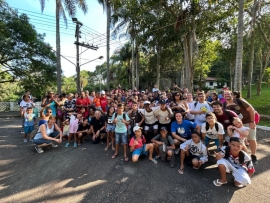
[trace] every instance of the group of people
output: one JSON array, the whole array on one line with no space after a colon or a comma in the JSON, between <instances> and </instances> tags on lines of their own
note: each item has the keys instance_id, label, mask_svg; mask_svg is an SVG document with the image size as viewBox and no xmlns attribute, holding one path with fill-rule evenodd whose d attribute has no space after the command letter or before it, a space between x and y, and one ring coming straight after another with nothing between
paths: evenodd
<instances>
[{"instance_id":1,"label":"group of people","mask_svg":"<svg viewBox=\"0 0 270 203\"><path fill-rule=\"evenodd\" d=\"M87 141L86 137L90 136L93 144L106 143L105 151L111 148L114 152L111 159L116 158L119 154L119 146L123 146L124 161L129 161L128 152L128 145L132 156L132 161L136 163L141 155L148 155L148 159L157 165L158 159L170 162L170 167L175 167L175 155L179 154L180 162L179 173L184 174L184 163L198 169L207 162L209 156L215 156L221 176L213 182L217 187L227 183L226 172L232 172L236 187L242 187L251 183L250 178L255 170L252 164L258 164L256 153L256 135L255 110L248 102L240 97L239 92L236 96L229 90L224 90L221 95L222 99L218 96L209 101L204 91L198 89L195 95L189 93L187 88L182 89L175 85L166 91L159 91L157 84L151 91L147 90L143 91L116 89L112 91L91 92L85 91L79 95L67 94L55 95L51 92L43 99L38 126L33 134L34 126L37 121L32 109L33 103L29 95L25 94L21 103L21 114L23 118L24 139L27 143L27 135L32 134L33 141L36 145L35 148L38 153L42 153L45 146L57 147L57 143L67 140L65 147L69 147L73 143L73 147L77 147ZM209 150L210 141L214 141L217 150ZM248 156L248 144L252 155Z\"/></svg>"}]
</instances>

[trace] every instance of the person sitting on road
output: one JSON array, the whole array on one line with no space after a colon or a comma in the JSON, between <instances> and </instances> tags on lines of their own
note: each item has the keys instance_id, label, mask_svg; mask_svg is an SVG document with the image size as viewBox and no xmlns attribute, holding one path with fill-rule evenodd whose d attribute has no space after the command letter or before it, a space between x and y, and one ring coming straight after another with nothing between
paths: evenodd
<instances>
[{"instance_id":1,"label":"person sitting on road","mask_svg":"<svg viewBox=\"0 0 270 203\"><path fill-rule=\"evenodd\" d=\"M106 135L105 126L105 120L102 114L101 110L97 110L95 111L95 115L91 120L90 125L91 131L93 135L92 138L93 144L97 144L99 143L103 144L103 139Z\"/></svg>"},{"instance_id":2,"label":"person sitting on road","mask_svg":"<svg viewBox=\"0 0 270 203\"><path fill-rule=\"evenodd\" d=\"M176 146L180 146L180 144L190 139L191 139L191 133L195 128L196 130L196 131L200 132L200 126L199 126L195 123L188 120L184 120L181 112L177 112L176 111L175 116L176 121L172 122L171 125L171 132L173 139L174 137L174 142ZM180 150L180 148L176 148L175 150L175 154L178 154Z\"/></svg>"},{"instance_id":3,"label":"person sitting on road","mask_svg":"<svg viewBox=\"0 0 270 203\"><path fill-rule=\"evenodd\" d=\"M189 164L190 162L194 169L199 169L201 165L208 161L207 150L205 145L201 142L201 138L199 133L197 131L193 131L191 135L191 139L188 140L180 145L181 150L180 159L180 167L178 171L181 174L185 173L184 172L184 161Z\"/></svg>"},{"instance_id":4,"label":"person sitting on road","mask_svg":"<svg viewBox=\"0 0 270 203\"><path fill-rule=\"evenodd\" d=\"M90 129L90 125L88 123L88 118L84 118L83 121L83 123L80 123L78 127L77 133L78 139L78 145L81 145L81 142L83 142L85 137L89 135L91 131L88 129Z\"/></svg>"},{"instance_id":5,"label":"person sitting on road","mask_svg":"<svg viewBox=\"0 0 270 203\"><path fill-rule=\"evenodd\" d=\"M48 122L40 126L38 131L37 133L34 137L33 142L38 146L35 146L36 151L39 153L43 153L42 147L48 146L50 145L54 148L58 146L51 141L53 141L57 143L61 143L62 141L62 133L61 129L57 126L55 117L54 116L50 116Z\"/></svg>"},{"instance_id":6,"label":"person sitting on road","mask_svg":"<svg viewBox=\"0 0 270 203\"><path fill-rule=\"evenodd\" d=\"M170 162L170 166L173 167L174 167L175 163L175 158L174 153L175 145L173 140L171 136L169 134L168 136L168 131L166 127L161 127L160 134L156 135L151 141L154 145L154 149L156 150L158 154L155 158L155 159L159 159L161 156L161 160L164 161L171 160Z\"/></svg>"},{"instance_id":7,"label":"person sitting on road","mask_svg":"<svg viewBox=\"0 0 270 203\"><path fill-rule=\"evenodd\" d=\"M213 181L214 185L216 186L220 186L227 183L226 173L228 173L232 172L232 174L234 178L234 182L236 187L243 187L249 184L251 184L251 176L254 174L255 170L251 158L246 152L242 151L242 143L238 137L231 137L230 139L229 146L224 146L221 148L219 153L215 153L218 167L221 177L220 179L217 179Z\"/></svg>"},{"instance_id":8,"label":"person sitting on road","mask_svg":"<svg viewBox=\"0 0 270 203\"><path fill-rule=\"evenodd\" d=\"M135 136L131 138L129 145L130 147L130 152L132 152L132 160L133 162L137 162L140 156L143 155L147 155L149 151L149 157L148 159L154 163L157 164L157 161L153 158L153 154L154 146L152 143L146 144L145 145L146 141L145 138L142 134L141 127L140 128L137 124L133 129Z\"/></svg>"},{"instance_id":9,"label":"person sitting on road","mask_svg":"<svg viewBox=\"0 0 270 203\"><path fill-rule=\"evenodd\" d=\"M202 140L204 140L206 148L207 146L207 149L210 142L210 140L212 140L214 141L217 148L218 149L222 147L223 143L223 135L225 134L224 129L222 124L216 121L216 117L214 113L211 112L206 114L206 122L202 124L201 129L202 136Z\"/></svg>"},{"instance_id":10,"label":"person sitting on road","mask_svg":"<svg viewBox=\"0 0 270 203\"><path fill-rule=\"evenodd\" d=\"M243 151L248 152L245 144L245 140L247 137L249 133L249 127L244 126L240 118L236 117L233 120L233 127L232 125L228 126L227 131L229 136L232 137L238 137L242 143L243 145Z\"/></svg>"}]
</instances>

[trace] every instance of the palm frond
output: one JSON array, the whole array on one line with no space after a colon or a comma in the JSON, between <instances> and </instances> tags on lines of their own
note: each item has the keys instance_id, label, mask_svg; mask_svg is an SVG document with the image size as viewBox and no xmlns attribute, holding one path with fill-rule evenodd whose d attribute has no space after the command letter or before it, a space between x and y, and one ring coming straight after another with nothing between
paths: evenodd
<instances>
[{"instance_id":1,"label":"palm frond","mask_svg":"<svg viewBox=\"0 0 270 203\"><path fill-rule=\"evenodd\" d=\"M64 3L65 9L68 13L70 17L74 17L76 13L76 2L73 0L64 0Z\"/></svg>"},{"instance_id":2,"label":"palm frond","mask_svg":"<svg viewBox=\"0 0 270 203\"><path fill-rule=\"evenodd\" d=\"M40 0L41 10L43 13L45 6L45 0Z\"/></svg>"},{"instance_id":3,"label":"palm frond","mask_svg":"<svg viewBox=\"0 0 270 203\"><path fill-rule=\"evenodd\" d=\"M86 14L88 10L88 4L87 6L86 0L77 0L77 4L79 8L83 11L84 14Z\"/></svg>"}]
</instances>

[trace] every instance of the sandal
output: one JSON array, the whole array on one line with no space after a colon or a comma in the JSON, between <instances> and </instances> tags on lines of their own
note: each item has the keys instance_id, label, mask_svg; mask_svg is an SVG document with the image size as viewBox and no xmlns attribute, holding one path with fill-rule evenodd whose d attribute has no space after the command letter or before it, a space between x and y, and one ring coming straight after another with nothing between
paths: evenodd
<instances>
[{"instance_id":1,"label":"sandal","mask_svg":"<svg viewBox=\"0 0 270 203\"><path fill-rule=\"evenodd\" d=\"M113 146L112 148L113 152L115 149Z\"/></svg>"},{"instance_id":2,"label":"sandal","mask_svg":"<svg viewBox=\"0 0 270 203\"><path fill-rule=\"evenodd\" d=\"M114 154L112 157L112 159L115 159L118 155L119 154Z\"/></svg>"},{"instance_id":3,"label":"sandal","mask_svg":"<svg viewBox=\"0 0 270 203\"><path fill-rule=\"evenodd\" d=\"M149 161L151 161L156 164L158 163L156 159L149 159Z\"/></svg>"},{"instance_id":4,"label":"sandal","mask_svg":"<svg viewBox=\"0 0 270 203\"><path fill-rule=\"evenodd\" d=\"M129 158L127 156L125 157L124 158L125 162L128 162Z\"/></svg>"},{"instance_id":5,"label":"sandal","mask_svg":"<svg viewBox=\"0 0 270 203\"><path fill-rule=\"evenodd\" d=\"M224 184L227 184L227 181L223 183L218 180L220 179L217 179L213 181L213 183L214 185L219 187L220 186Z\"/></svg>"},{"instance_id":6,"label":"sandal","mask_svg":"<svg viewBox=\"0 0 270 203\"><path fill-rule=\"evenodd\" d=\"M184 174L184 168L181 169L180 167L178 171L180 173L178 174L182 174L180 175Z\"/></svg>"},{"instance_id":7,"label":"sandal","mask_svg":"<svg viewBox=\"0 0 270 203\"><path fill-rule=\"evenodd\" d=\"M155 155L155 158L156 160L160 158L162 156L157 155L156 157Z\"/></svg>"},{"instance_id":8,"label":"sandal","mask_svg":"<svg viewBox=\"0 0 270 203\"><path fill-rule=\"evenodd\" d=\"M103 150L107 151L108 149L108 147L107 147Z\"/></svg>"}]
</instances>

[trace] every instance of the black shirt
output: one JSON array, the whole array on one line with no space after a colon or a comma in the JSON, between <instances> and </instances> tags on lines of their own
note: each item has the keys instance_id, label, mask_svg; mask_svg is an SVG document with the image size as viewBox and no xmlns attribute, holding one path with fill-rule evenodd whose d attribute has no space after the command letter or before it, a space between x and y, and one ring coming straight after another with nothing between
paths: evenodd
<instances>
[{"instance_id":1,"label":"black shirt","mask_svg":"<svg viewBox=\"0 0 270 203\"><path fill-rule=\"evenodd\" d=\"M96 132L101 129L101 128L105 126L105 119L102 117L101 116L99 120L96 119L96 117L93 117L91 120L90 125L93 126L94 130L94 132Z\"/></svg>"}]
</instances>

